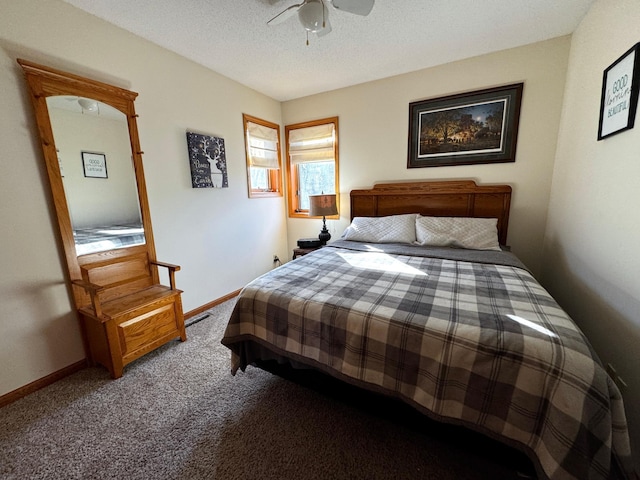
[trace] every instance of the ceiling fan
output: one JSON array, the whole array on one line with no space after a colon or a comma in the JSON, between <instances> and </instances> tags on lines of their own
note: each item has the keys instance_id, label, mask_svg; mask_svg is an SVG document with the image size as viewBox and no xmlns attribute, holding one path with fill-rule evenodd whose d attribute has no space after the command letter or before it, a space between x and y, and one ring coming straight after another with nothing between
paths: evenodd
<instances>
[{"instance_id":1,"label":"ceiling fan","mask_svg":"<svg viewBox=\"0 0 640 480\"><path fill-rule=\"evenodd\" d=\"M321 37L331 32L327 4L332 5L335 9L362 16L368 15L371 11L374 5L375 0L305 0L301 3L292 5L287 8L272 18L266 23L269 25L276 25L281 23L288 19L296 13L300 22L307 32L307 45L309 44L308 37L308 33L315 33Z\"/></svg>"}]
</instances>

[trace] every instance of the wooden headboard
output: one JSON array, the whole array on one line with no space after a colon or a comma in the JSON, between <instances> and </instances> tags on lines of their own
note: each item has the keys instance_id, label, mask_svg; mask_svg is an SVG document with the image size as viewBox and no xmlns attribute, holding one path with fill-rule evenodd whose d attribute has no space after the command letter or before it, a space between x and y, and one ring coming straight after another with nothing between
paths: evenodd
<instances>
[{"instance_id":1,"label":"wooden headboard","mask_svg":"<svg viewBox=\"0 0 640 480\"><path fill-rule=\"evenodd\" d=\"M473 181L456 181L431 181L375 184L371 190L352 190L350 195L351 217L371 217L413 213L417 213L426 216L450 216L492 218L497 218L499 244L506 245L512 187L508 185L495 185L479 186Z\"/></svg>"}]
</instances>

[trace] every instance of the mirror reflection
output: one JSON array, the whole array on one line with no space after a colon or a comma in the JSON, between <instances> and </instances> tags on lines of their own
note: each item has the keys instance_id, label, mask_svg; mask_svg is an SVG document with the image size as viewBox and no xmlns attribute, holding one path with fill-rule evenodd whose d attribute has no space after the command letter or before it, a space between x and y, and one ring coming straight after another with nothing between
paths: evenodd
<instances>
[{"instance_id":1,"label":"mirror reflection","mask_svg":"<svg viewBox=\"0 0 640 480\"><path fill-rule=\"evenodd\" d=\"M52 96L47 98L47 105L57 151L59 164L73 230L77 254L81 255L145 243L127 123L125 114L103 102L75 96Z\"/></svg>"}]
</instances>

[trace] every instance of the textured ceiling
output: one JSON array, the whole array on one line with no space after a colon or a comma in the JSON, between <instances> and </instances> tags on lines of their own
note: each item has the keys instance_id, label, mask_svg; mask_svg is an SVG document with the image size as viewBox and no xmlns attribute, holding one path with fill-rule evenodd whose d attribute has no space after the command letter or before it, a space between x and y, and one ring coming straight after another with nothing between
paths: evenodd
<instances>
[{"instance_id":1,"label":"textured ceiling","mask_svg":"<svg viewBox=\"0 0 640 480\"><path fill-rule=\"evenodd\" d=\"M572 33L595 0L378 0L369 16L362 17L328 7L332 32L320 38L310 33L308 46L305 31L295 15L282 24L269 27L266 22L285 8L302 0L63 0L73 5L280 101L288 100L404 73L483 54L536 42Z\"/></svg>"}]
</instances>

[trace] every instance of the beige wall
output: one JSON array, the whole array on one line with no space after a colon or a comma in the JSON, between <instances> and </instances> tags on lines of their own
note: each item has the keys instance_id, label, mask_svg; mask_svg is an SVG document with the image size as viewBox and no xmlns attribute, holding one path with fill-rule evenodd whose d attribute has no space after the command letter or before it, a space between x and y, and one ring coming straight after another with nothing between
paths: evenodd
<instances>
[{"instance_id":1,"label":"beige wall","mask_svg":"<svg viewBox=\"0 0 640 480\"><path fill-rule=\"evenodd\" d=\"M55 222L32 109L26 93L26 84L16 59L20 57L139 92L136 107L158 259L183 266L177 277L186 312L232 292L272 267L273 253L287 257L284 199L248 199L241 113L246 113L281 124L280 103L110 25L59 0L0 0L0 162L3 170L0 176L0 244L0 396L82 359L84 355L66 284L64 263L58 243ZM185 131L192 130L224 137L227 151L229 189L191 189Z\"/></svg>"},{"instance_id":2,"label":"beige wall","mask_svg":"<svg viewBox=\"0 0 640 480\"><path fill-rule=\"evenodd\" d=\"M585 332L603 361L612 364L629 386L623 393L636 453L640 459L640 256L640 126L617 134L597 142L598 123L603 71L639 40L640 4L637 0L601 0L595 4L573 35L563 113L558 144L543 255L542 281Z\"/></svg>"},{"instance_id":3,"label":"beige wall","mask_svg":"<svg viewBox=\"0 0 640 480\"><path fill-rule=\"evenodd\" d=\"M508 241L514 251L535 273L539 272L543 239L565 80L570 37L556 39L390 78L283 103L283 122L287 124L339 115L340 183L340 220L326 222L334 239L340 236L350 221L349 191L355 188L367 188L377 182L399 180L473 179L482 184L505 183L512 185L513 192ZM524 82L516 163L407 169L408 104L413 101L508 84ZM317 236L321 226L321 220L288 219L288 247L293 249L298 238Z\"/></svg>"}]
</instances>

